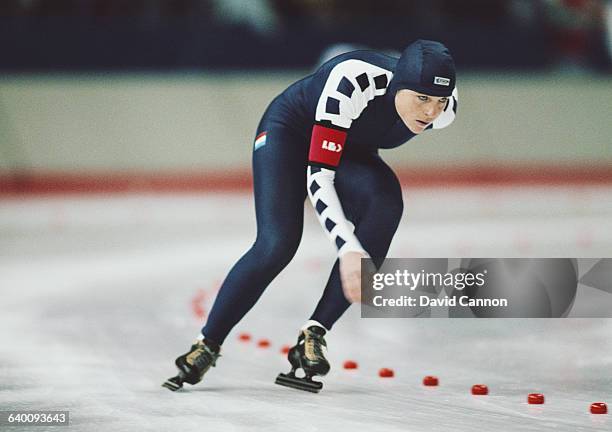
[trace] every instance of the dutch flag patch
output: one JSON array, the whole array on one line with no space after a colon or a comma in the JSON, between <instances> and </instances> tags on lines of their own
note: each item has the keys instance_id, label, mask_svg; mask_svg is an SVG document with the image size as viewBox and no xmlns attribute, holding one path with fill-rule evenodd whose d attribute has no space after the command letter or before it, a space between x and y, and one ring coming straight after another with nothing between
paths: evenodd
<instances>
[{"instance_id":1,"label":"dutch flag patch","mask_svg":"<svg viewBox=\"0 0 612 432\"><path fill-rule=\"evenodd\" d=\"M266 144L266 142L267 132L262 132L255 138L254 145L254 150L257 150Z\"/></svg>"}]
</instances>

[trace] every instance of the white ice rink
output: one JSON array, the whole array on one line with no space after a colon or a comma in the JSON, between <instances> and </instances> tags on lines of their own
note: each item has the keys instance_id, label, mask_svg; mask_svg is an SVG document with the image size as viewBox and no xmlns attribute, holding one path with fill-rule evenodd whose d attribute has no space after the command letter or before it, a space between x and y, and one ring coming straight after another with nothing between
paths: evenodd
<instances>
[{"instance_id":1,"label":"white ice rink","mask_svg":"<svg viewBox=\"0 0 612 432\"><path fill-rule=\"evenodd\" d=\"M187 349L203 324L196 314L209 310L220 280L255 238L252 199L249 194L133 195L62 198L13 198L0 200L0 410L70 410L71 431L350 431L612 431L611 416L589 414L591 402L612 402L612 319L473 320L469 319L360 319L357 306L350 309L327 338L332 368L319 395L273 385L276 373L288 370L288 362L279 352L283 344L291 344L319 298L335 253L308 207L304 235L297 257L273 283L256 306L228 338L219 361L201 384L173 394L159 385L175 372L172 360ZM556 187L405 190L405 214L390 255L396 257L612 257L612 187L575 187ZM526 403L527 393L543 392L547 403L537 407ZM489 396L471 396L470 387L476 383L489 385ZM438 375L441 386L427 389L420 384L425 375ZM381 367L393 368L396 376L390 380L377 377ZM359 362L358 370L343 371L342 363L349 359ZM4 430L45 431L45 427L0 427ZM239 331L253 334L252 342L237 341ZM266 349L256 347L259 338L268 338L272 346Z\"/></svg>"}]
</instances>

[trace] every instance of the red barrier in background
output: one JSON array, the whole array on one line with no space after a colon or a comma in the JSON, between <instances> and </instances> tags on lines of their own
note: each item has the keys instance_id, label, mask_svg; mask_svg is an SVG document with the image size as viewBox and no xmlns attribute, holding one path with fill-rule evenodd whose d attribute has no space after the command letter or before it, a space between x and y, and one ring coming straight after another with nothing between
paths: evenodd
<instances>
[{"instance_id":1,"label":"red barrier in background","mask_svg":"<svg viewBox=\"0 0 612 432\"><path fill-rule=\"evenodd\" d=\"M194 172L156 173L118 172L70 173L38 172L13 174L0 172L0 196L42 195L55 194L165 192L235 192L248 191L252 188L251 169L238 169L224 172ZM593 166L550 166L524 165L518 166L491 165L479 167L452 167L399 169L397 173L403 187L438 187L504 185L541 185L612 184L612 164Z\"/></svg>"}]
</instances>

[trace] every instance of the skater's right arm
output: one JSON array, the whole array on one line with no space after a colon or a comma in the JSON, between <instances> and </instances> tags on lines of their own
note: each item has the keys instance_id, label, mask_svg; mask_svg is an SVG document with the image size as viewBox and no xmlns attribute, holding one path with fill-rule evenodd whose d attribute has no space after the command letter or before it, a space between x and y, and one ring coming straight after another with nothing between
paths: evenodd
<instances>
[{"instance_id":1,"label":"skater's right arm","mask_svg":"<svg viewBox=\"0 0 612 432\"><path fill-rule=\"evenodd\" d=\"M358 118L371 100L385 93L387 84L393 76L391 72L363 61L352 59L337 64L332 70L327 78L316 108L315 121L312 131L307 174L308 193L310 200L316 211L319 221L330 239L337 249L340 260L340 273L344 295L351 302L360 301L361 269L361 258L368 258L367 253L354 233L354 225L348 221L344 213L334 185L335 173L340 163L341 157L352 122Z\"/></svg>"},{"instance_id":2,"label":"skater's right arm","mask_svg":"<svg viewBox=\"0 0 612 432\"><path fill-rule=\"evenodd\" d=\"M319 221L330 239L336 246L339 258L351 251L367 257L367 253L355 235L353 224L348 221L344 213L334 185L335 171L339 165L352 122L358 118L371 100L385 93L387 84L392 76L392 72L361 60L350 59L337 64L330 72L318 100L312 132L309 154L309 166L307 172L308 196L317 213Z\"/></svg>"}]
</instances>

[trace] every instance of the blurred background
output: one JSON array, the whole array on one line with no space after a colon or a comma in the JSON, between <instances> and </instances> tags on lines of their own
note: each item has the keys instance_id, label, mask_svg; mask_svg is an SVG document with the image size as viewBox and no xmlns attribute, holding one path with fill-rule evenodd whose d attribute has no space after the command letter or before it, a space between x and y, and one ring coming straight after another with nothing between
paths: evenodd
<instances>
[{"instance_id":1,"label":"blurred background","mask_svg":"<svg viewBox=\"0 0 612 432\"><path fill-rule=\"evenodd\" d=\"M307 424L322 430L406 430L406 422L418 430L478 430L610 430L610 422L588 415L588 403L601 400L610 402L612 350L610 319L512 320L360 320L359 308L351 307L329 335L333 368L317 401L299 394L279 392L271 381L288 366L279 348L295 341L296 332L315 306L336 257L308 202L300 251L235 330L272 341L268 350L238 341L235 332L226 340L223 360L198 393L170 399L160 384L175 371L171 361L190 344L205 320L226 272L256 238L251 181L251 158L255 129L268 103L293 82L312 72L325 59L353 48L372 48L395 54L417 38L437 39L449 46L458 67L459 114L451 127L427 133L394 150L380 150L403 184L405 214L389 252L392 257L609 257L612 250L612 0L0 0L0 405L8 409L70 409L74 430L110 430L190 428L293 430ZM606 305L612 289L578 285L584 307ZM550 404L541 412L527 411L524 401L528 391L543 391ZM475 401L465 391L476 381L491 385L491 399ZM419 380L429 373L439 374L445 387L438 392L424 392ZM375 372L382 366L396 368L397 380L382 383ZM346 358L358 361L361 368L352 376L339 367Z\"/></svg>"},{"instance_id":2,"label":"blurred background","mask_svg":"<svg viewBox=\"0 0 612 432\"><path fill-rule=\"evenodd\" d=\"M57 191L178 190L241 189L249 186L251 145L258 120L270 100L292 82L311 72L318 64L336 54L356 48L372 48L397 53L417 37L440 40L448 46L456 59L461 108L458 119L450 129L425 136L393 152L392 163L406 183L539 181L612 181L611 62L612 2L603 0L375 0L38 0L2 0L0 8L0 190L8 194Z\"/></svg>"}]
</instances>

